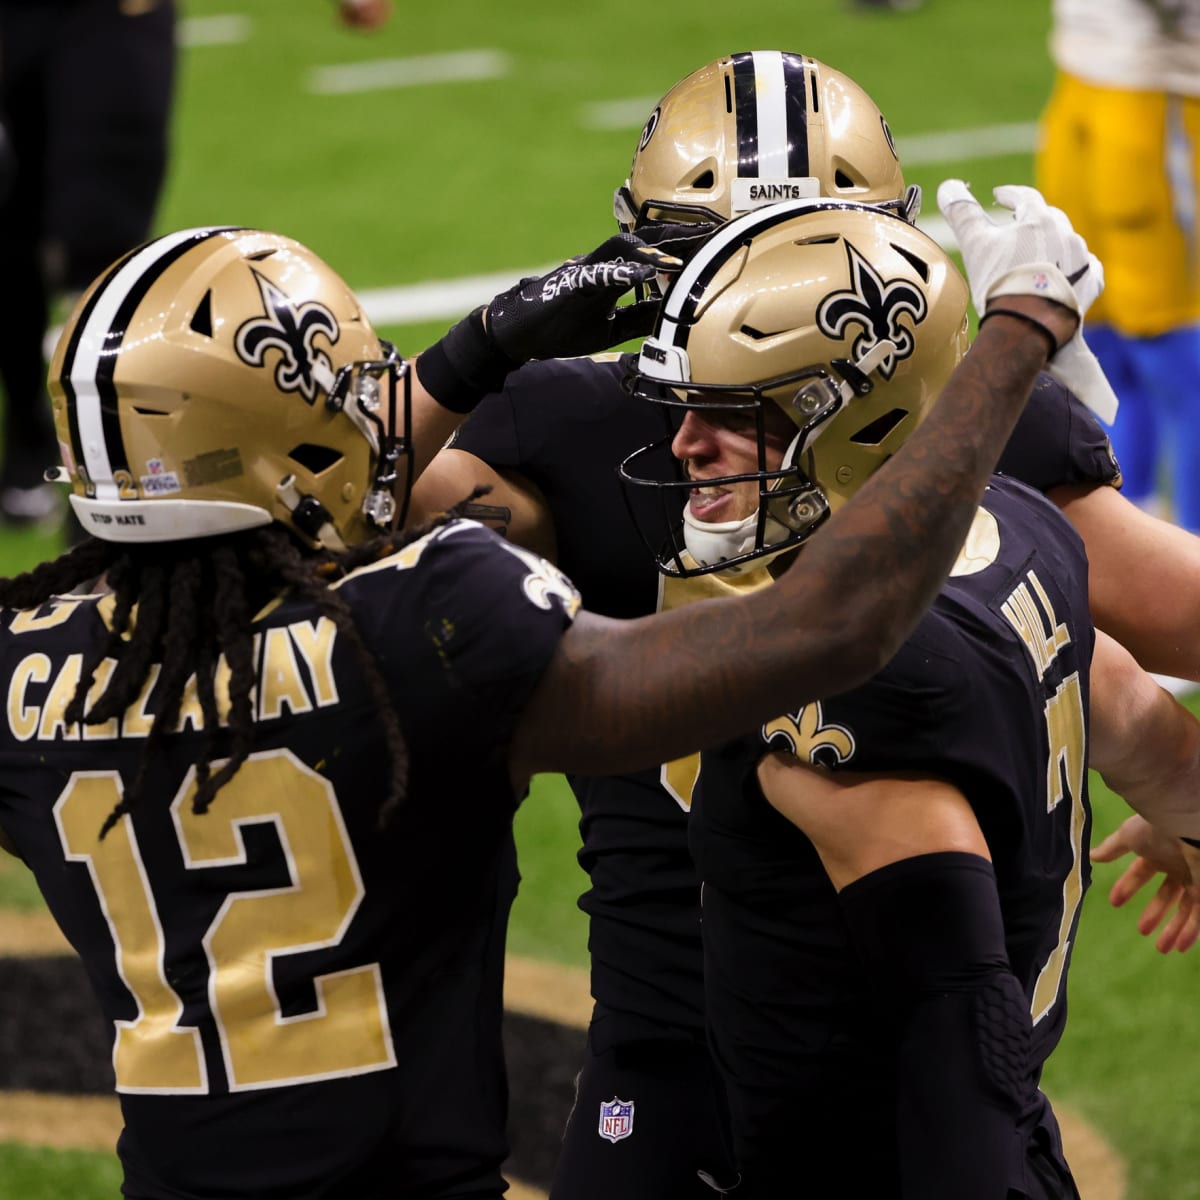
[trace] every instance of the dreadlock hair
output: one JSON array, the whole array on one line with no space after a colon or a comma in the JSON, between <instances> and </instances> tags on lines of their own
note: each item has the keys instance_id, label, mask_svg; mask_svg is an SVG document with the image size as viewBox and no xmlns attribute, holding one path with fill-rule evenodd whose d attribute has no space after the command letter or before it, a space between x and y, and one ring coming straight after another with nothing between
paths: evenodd
<instances>
[{"instance_id":1,"label":"dreadlock hair","mask_svg":"<svg viewBox=\"0 0 1200 1200\"><path fill-rule=\"evenodd\" d=\"M307 552L278 524L213 538L141 545L89 539L53 561L10 579L0 579L0 607L32 609L59 595L78 594L103 575L115 601L110 634L97 655L83 666L78 686L64 713L68 723L104 724L138 701L154 671L155 714L135 776L100 829L101 838L142 799L149 764L164 737L176 730L187 683L194 676L203 720L193 812L206 812L220 788L231 779L250 754L254 741L254 710L251 696L257 680L252 620L263 603L286 590L308 600L331 621L353 649L383 722L391 769L378 817L382 828L405 798L409 752L383 677L357 631L350 608L328 581L394 552L458 515L460 506L411 531L387 535L338 554ZM223 734L214 680L222 657L229 667L228 757L215 772L209 766ZM85 710L97 669L106 658L116 663L102 691Z\"/></svg>"}]
</instances>

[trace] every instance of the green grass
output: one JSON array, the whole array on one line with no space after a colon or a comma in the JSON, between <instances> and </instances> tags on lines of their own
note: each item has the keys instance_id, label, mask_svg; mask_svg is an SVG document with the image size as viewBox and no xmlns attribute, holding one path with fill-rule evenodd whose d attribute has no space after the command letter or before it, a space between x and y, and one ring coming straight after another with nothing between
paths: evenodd
<instances>
[{"instance_id":1,"label":"green grass","mask_svg":"<svg viewBox=\"0 0 1200 1200\"><path fill-rule=\"evenodd\" d=\"M5 853L0 852L0 912L8 911L26 912L44 909L45 906L32 874L22 862Z\"/></svg>"},{"instance_id":2,"label":"green grass","mask_svg":"<svg viewBox=\"0 0 1200 1200\"><path fill-rule=\"evenodd\" d=\"M17 1200L115 1200L119 1197L122 1173L115 1155L95 1152L49 1150L10 1143L0 1143L0 1194Z\"/></svg>"},{"instance_id":3,"label":"green grass","mask_svg":"<svg viewBox=\"0 0 1200 1200\"><path fill-rule=\"evenodd\" d=\"M580 846L578 806L564 778L557 775L536 776L531 793L519 810L515 828L520 853L521 883L512 918L508 946L512 953L553 960L570 965L587 966L587 921L576 903L589 881L574 857Z\"/></svg>"}]
</instances>

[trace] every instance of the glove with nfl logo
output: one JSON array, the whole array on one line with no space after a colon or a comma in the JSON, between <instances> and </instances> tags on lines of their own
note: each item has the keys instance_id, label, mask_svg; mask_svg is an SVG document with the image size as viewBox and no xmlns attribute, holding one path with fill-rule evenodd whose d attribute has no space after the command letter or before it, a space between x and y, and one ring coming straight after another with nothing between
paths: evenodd
<instances>
[{"instance_id":1,"label":"glove with nfl logo","mask_svg":"<svg viewBox=\"0 0 1200 1200\"><path fill-rule=\"evenodd\" d=\"M417 358L416 369L421 383L442 406L461 414L470 411L485 394L500 389L509 372L531 359L578 356L595 353L650 332L659 303L657 298L619 306L619 299L633 288L650 283L658 274L679 271L685 257L668 251L677 249L690 256L716 227L666 225L647 228L644 232L615 234L590 254L569 260L544 276L526 278L468 316Z\"/></svg>"},{"instance_id":2,"label":"glove with nfl logo","mask_svg":"<svg viewBox=\"0 0 1200 1200\"><path fill-rule=\"evenodd\" d=\"M994 222L960 179L949 179L938 187L938 204L958 242L977 314L984 320L990 312L1003 311L1003 305L990 303L1012 295L1032 295L1060 303L1080 316L1080 324L1074 335L1053 352L1045 368L1110 425L1117 412L1117 397L1082 335L1083 316L1104 288L1103 267L1061 210L1048 205L1037 189L1013 185L997 187L993 194L999 205L1012 211L1011 220ZM1051 341L1055 340L1047 327L1043 329Z\"/></svg>"}]
</instances>

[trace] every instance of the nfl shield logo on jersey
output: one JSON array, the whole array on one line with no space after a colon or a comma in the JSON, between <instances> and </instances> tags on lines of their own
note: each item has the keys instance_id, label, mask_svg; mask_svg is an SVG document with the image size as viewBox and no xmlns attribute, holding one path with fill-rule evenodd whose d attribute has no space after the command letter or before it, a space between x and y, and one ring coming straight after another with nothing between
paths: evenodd
<instances>
[{"instance_id":1,"label":"nfl shield logo on jersey","mask_svg":"<svg viewBox=\"0 0 1200 1200\"><path fill-rule=\"evenodd\" d=\"M598 1131L600 1136L614 1143L630 1136L633 1128L635 1102L626 1102L615 1097L611 1101L600 1103L600 1111Z\"/></svg>"}]
</instances>

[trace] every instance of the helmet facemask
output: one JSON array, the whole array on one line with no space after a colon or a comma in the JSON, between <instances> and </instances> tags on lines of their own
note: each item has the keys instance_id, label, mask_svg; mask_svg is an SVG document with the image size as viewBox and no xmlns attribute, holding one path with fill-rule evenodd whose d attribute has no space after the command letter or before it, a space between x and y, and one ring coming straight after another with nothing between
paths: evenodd
<instances>
[{"instance_id":1,"label":"helmet facemask","mask_svg":"<svg viewBox=\"0 0 1200 1200\"><path fill-rule=\"evenodd\" d=\"M660 572L680 578L716 572L736 574L748 565L759 567L807 540L831 514L823 489L806 470L819 435L856 396L865 396L875 387L871 377L893 344L879 342L857 364L837 359L826 366L809 366L790 375L755 385L685 385L651 377L640 368L630 378L630 391L639 398L674 410L702 412L707 420L731 416L753 419L757 454L756 471L691 479L682 463L672 457L676 478L666 479L643 473L669 456L674 433L634 452L621 463L618 471L625 486L655 489L672 525L682 506L682 525L675 525L664 544L654 550ZM716 523L699 521L692 516L688 496L697 486L722 487L753 481L759 486L756 511L743 519ZM777 466L771 465L766 428L773 408L781 411L796 428ZM650 338L648 359L653 363L658 346ZM679 424L668 419L668 428Z\"/></svg>"},{"instance_id":2,"label":"helmet facemask","mask_svg":"<svg viewBox=\"0 0 1200 1200\"><path fill-rule=\"evenodd\" d=\"M677 418L666 427L674 437L680 412L694 411L708 421L752 421L757 448L755 470L689 478L668 453L671 436L638 450L620 465L629 508L665 575L682 576L746 570L800 545L899 447L928 409L966 348L966 283L942 250L919 230L871 206L820 201L775 206L730 222L706 244L669 289L654 334L645 342L629 387ZM699 488L720 490L756 480L759 504L751 517L723 522L696 520L690 497ZM670 533L666 545L652 544L630 498L634 487L658 494ZM780 456L780 422L795 432ZM767 425L775 427L774 455L767 453ZM721 455L737 459L737 448Z\"/></svg>"}]
</instances>

